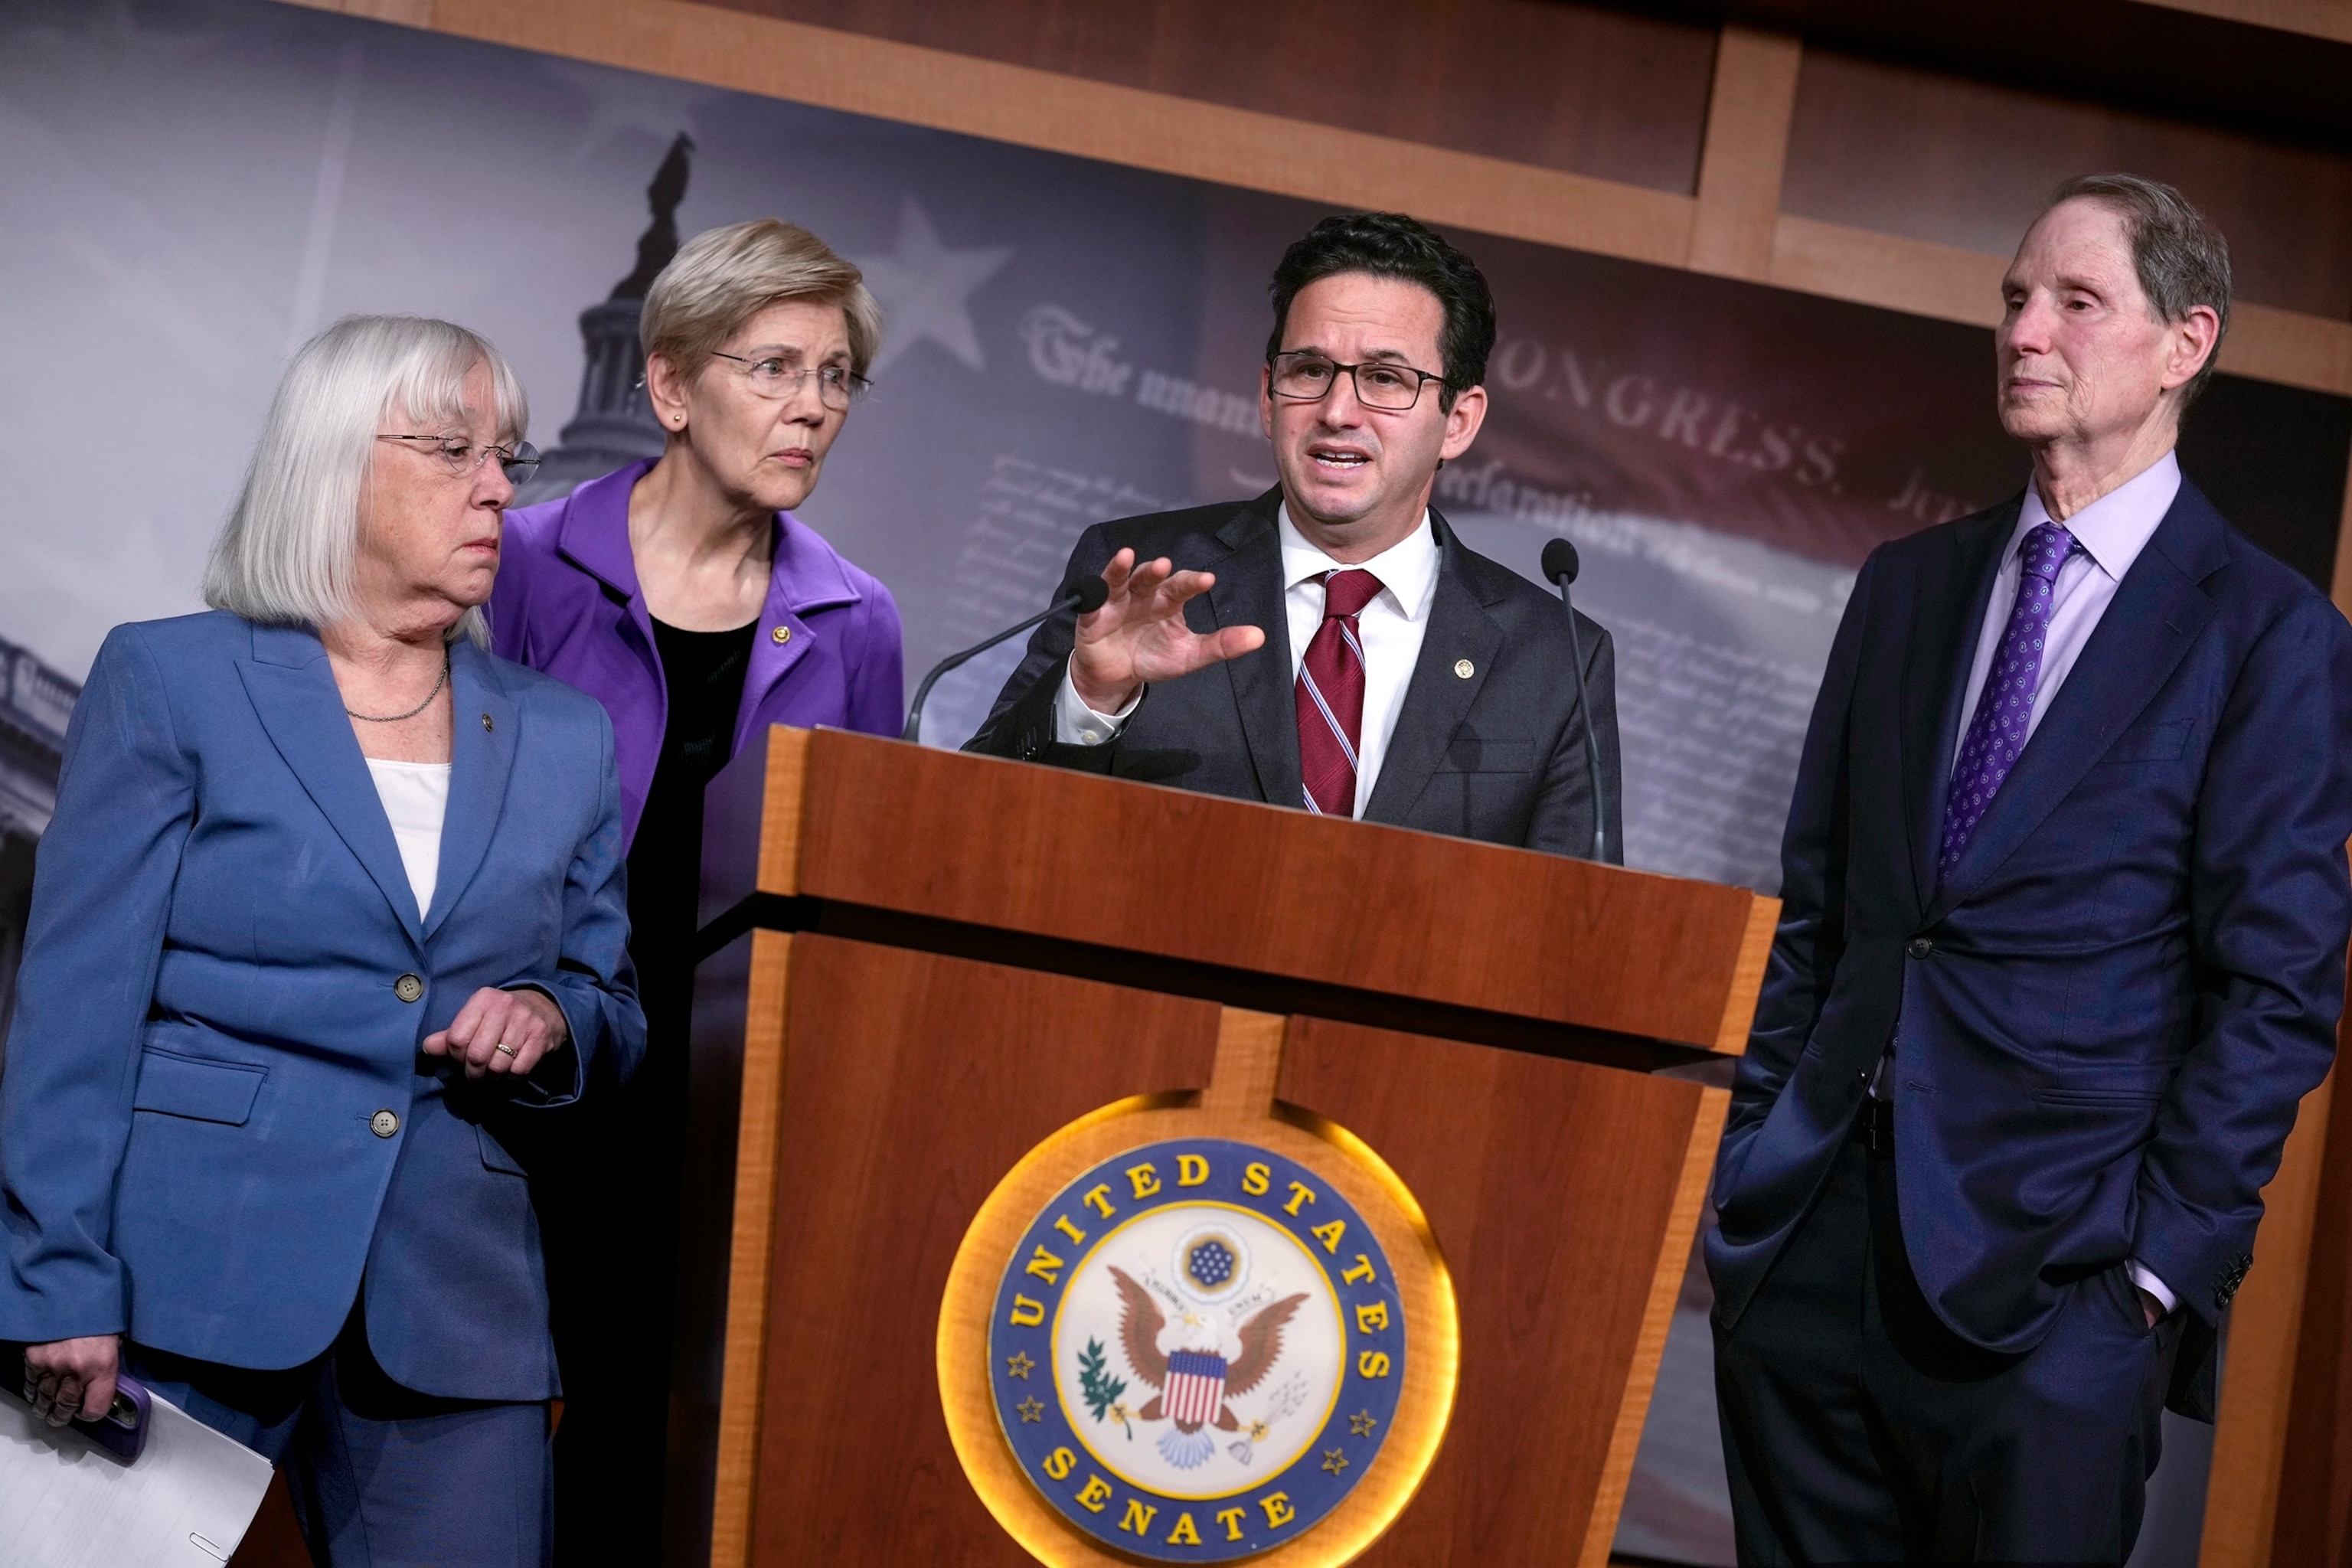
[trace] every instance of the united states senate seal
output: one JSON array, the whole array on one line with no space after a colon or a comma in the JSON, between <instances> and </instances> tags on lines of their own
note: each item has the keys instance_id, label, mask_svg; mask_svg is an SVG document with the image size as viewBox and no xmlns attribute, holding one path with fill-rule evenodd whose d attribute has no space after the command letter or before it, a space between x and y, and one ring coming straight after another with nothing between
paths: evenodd
<instances>
[{"instance_id":1,"label":"united states senate seal","mask_svg":"<svg viewBox=\"0 0 2352 1568\"><path fill-rule=\"evenodd\" d=\"M1157 1561L1223 1562L1254 1555L1309 1531L1372 1470L1390 1429L1406 1368L1408 1324L1387 1255L1363 1218L1328 1179L1274 1151L1235 1140L1185 1138L1130 1149L1081 1173L1038 1214L1004 1271L992 1319L990 1362L998 1421L1032 1483L1071 1525L1124 1552Z\"/></svg>"},{"instance_id":2,"label":"united states senate seal","mask_svg":"<svg viewBox=\"0 0 2352 1568\"><path fill-rule=\"evenodd\" d=\"M1045 1137L1007 1171L970 1223L942 1295L938 1349L941 1404L961 1465L982 1501L1024 1550L1053 1568L1131 1563L1251 1562L1253 1568L1338 1568L1359 1558L1406 1509L1444 1438L1461 1358L1458 1310L1438 1242L1410 1188L1362 1140L1308 1109L1276 1100L1286 1020L1223 1008L1207 1089L1143 1095L1102 1107Z\"/></svg>"}]
</instances>

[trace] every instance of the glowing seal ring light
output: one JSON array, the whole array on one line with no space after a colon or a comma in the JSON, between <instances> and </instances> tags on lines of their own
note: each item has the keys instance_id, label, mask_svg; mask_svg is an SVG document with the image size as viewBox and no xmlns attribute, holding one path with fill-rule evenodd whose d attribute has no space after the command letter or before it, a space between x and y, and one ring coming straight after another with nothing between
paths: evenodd
<instances>
[{"instance_id":1,"label":"glowing seal ring light","mask_svg":"<svg viewBox=\"0 0 2352 1568\"><path fill-rule=\"evenodd\" d=\"M1155 1095L1110 1106L1053 1134L1016 1165L982 1205L960 1248L942 1306L939 1352L943 1402L959 1458L983 1502L1020 1544L1046 1564L1255 1562L1285 1568L1337 1568L1365 1551L1406 1507L1444 1438L1458 1363L1458 1319L1441 1256L1412 1194L1370 1148L1338 1126L1286 1106L1250 1118Z\"/></svg>"}]
</instances>

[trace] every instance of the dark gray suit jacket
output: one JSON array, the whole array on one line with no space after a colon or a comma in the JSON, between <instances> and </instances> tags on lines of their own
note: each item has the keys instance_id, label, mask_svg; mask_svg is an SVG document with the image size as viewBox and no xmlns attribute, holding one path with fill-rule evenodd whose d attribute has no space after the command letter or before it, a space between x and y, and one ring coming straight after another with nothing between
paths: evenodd
<instances>
[{"instance_id":1,"label":"dark gray suit jacket","mask_svg":"<svg viewBox=\"0 0 2352 1568\"><path fill-rule=\"evenodd\" d=\"M1441 566L1421 652L1364 816L1369 821L1574 856L1591 851L1592 803L1566 619L1558 599L1521 576L1465 547L1433 509ZM1054 708L1074 638L1076 615L1066 612L1045 621L969 749L1249 800L1301 806L1303 791L1274 489L1252 500L1103 522L1080 537L1056 597L1100 572L1120 548L1217 575L1215 585L1185 606L1189 624L1198 632L1246 625L1263 628L1268 640L1257 651L1150 688L1119 738L1098 748L1056 743ZM1577 619L1606 797L1609 859L1622 862L1620 766L1610 634L1580 614Z\"/></svg>"}]
</instances>

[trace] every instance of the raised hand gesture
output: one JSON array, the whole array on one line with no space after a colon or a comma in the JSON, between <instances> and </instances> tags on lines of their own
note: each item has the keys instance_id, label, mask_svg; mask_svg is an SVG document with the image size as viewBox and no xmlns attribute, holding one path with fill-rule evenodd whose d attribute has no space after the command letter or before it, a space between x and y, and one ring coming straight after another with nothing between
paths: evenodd
<instances>
[{"instance_id":1,"label":"raised hand gesture","mask_svg":"<svg viewBox=\"0 0 2352 1568\"><path fill-rule=\"evenodd\" d=\"M1213 663L1255 650L1265 643L1265 633L1257 626L1225 627L1206 635L1193 632L1184 620L1183 605L1214 584L1213 573L1176 570L1166 557L1138 565L1131 549L1121 549L1107 564L1102 574L1109 594L1101 607L1078 618L1070 662L1070 678L1079 698L1097 712L1114 713L1128 705L1145 684L1176 679Z\"/></svg>"}]
</instances>

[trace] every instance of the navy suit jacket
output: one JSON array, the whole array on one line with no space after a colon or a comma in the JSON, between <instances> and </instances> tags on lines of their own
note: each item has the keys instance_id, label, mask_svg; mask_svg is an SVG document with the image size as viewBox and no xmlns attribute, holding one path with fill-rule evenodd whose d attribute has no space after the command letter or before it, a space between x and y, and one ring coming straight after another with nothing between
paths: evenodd
<instances>
[{"instance_id":1,"label":"navy suit jacket","mask_svg":"<svg viewBox=\"0 0 2352 1568\"><path fill-rule=\"evenodd\" d=\"M1937 853L1960 706L1996 573L2022 500L1886 544L1864 565L1836 638L1803 753L1783 848L1784 912L1716 1169L1719 1225L1706 1243L1722 1325L1734 1325L1820 1185L1890 1038L1901 1230L1918 1284L1944 1323L1975 1345L2011 1353L2037 1344L2080 1279L2136 1258L2168 1284L2200 1331L2214 1327L2250 1261L2262 1201L2301 1099L2330 1068L2352 924L2352 625L2305 581L2231 530L2187 483L2131 569L1948 879L1937 878ZM2202 1348L2184 1351L2174 1402L2196 1414Z\"/></svg>"},{"instance_id":2,"label":"navy suit jacket","mask_svg":"<svg viewBox=\"0 0 2352 1568\"><path fill-rule=\"evenodd\" d=\"M574 1098L590 1074L633 1068L645 1037L625 952L622 812L609 722L593 699L460 642L452 648L455 750L436 893L423 918L318 637L216 613L118 627L106 640L71 720L56 815L38 849L33 905L0 1096L0 1339L30 1342L125 1331L145 1347L249 1369L291 1368L325 1352L363 1289L370 1345L394 1380L423 1394L484 1400L544 1400L558 1392L530 1182L494 1131L501 1118ZM527 1080L463 1079L417 1049L478 987L540 987L562 1008L572 1040ZM387 1137L371 1126L386 1110L398 1121Z\"/></svg>"},{"instance_id":3,"label":"navy suit jacket","mask_svg":"<svg viewBox=\"0 0 2352 1568\"><path fill-rule=\"evenodd\" d=\"M1422 647L1363 820L1569 855L1590 854L1593 809L1565 613L1557 598L1510 570L1466 548L1433 510L1441 564ZM1217 575L1215 585L1184 607L1193 631L1255 625L1267 636L1259 650L1151 687L1117 740L1094 748L1056 743L1054 709L1076 634L1073 611L1045 621L968 749L1296 808L1304 799L1279 539L1276 489L1251 500L1121 520L1088 528L1072 553L1057 599L1101 571L1120 548ZM1601 626L1579 615L1579 634L1608 810L1608 858L1622 863L1622 797L1611 637Z\"/></svg>"}]
</instances>

